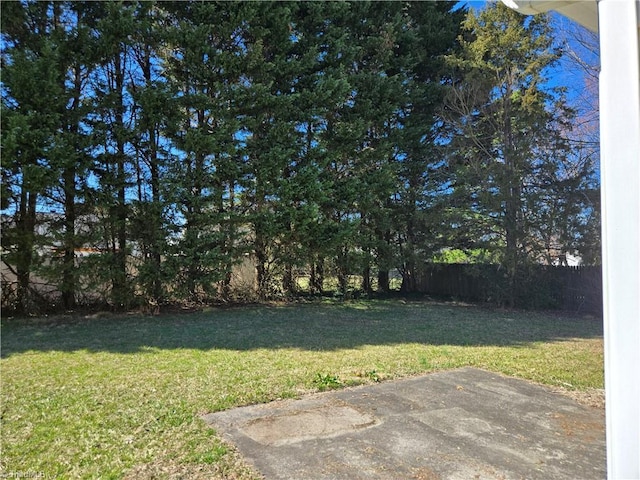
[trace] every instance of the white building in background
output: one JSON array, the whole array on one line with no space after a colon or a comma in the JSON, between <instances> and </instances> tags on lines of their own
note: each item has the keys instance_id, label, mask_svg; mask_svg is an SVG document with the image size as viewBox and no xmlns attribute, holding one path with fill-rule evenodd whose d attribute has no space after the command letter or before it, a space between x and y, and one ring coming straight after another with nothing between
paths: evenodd
<instances>
[{"instance_id":1,"label":"white building in background","mask_svg":"<svg viewBox=\"0 0 640 480\"><path fill-rule=\"evenodd\" d=\"M570 253L564 253L557 258L553 263L554 266L560 266L577 267L582 266L583 263L581 255Z\"/></svg>"},{"instance_id":2,"label":"white building in background","mask_svg":"<svg viewBox=\"0 0 640 480\"><path fill-rule=\"evenodd\" d=\"M609 479L640 480L640 0L593 0L567 1L525 0L501 0L504 4L524 14L533 14L554 10L599 34L601 63L600 80L600 115L603 289L607 454L607 470Z\"/></svg>"}]
</instances>

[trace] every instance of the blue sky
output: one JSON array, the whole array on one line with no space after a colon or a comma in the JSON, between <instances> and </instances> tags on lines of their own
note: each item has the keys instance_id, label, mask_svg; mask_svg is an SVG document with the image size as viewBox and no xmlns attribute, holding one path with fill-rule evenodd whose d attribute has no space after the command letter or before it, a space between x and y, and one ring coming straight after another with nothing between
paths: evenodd
<instances>
[{"instance_id":1,"label":"blue sky","mask_svg":"<svg viewBox=\"0 0 640 480\"><path fill-rule=\"evenodd\" d=\"M555 36L559 44L565 42L568 49L583 61L585 65L590 65L596 67L588 72L575 61L571 60L568 55L550 72L549 85L554 86L563 86L567 88L568 99L573 103L579 103L581 109L587 110L591 109L594 120L597 120L597 87L593 80L597 75L597 67L599 60L597 49L597 37L573 21L559 14L551 12L552 24L556 32ZM501 0L467 0L456 2L460 6L466 6L475 10L482 10L486 5Z\"/></svg>"}]
</instances>

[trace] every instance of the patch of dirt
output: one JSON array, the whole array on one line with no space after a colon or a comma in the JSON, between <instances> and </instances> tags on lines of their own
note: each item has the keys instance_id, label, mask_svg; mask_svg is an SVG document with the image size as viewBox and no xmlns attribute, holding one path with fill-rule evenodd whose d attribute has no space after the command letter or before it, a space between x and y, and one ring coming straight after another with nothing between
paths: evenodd
<instances>
[{"instance_id":1,"label":"patch of dirt","mask_svg":"<svg viewBox=\"0 0 640 480\"><path fill-rule=\"evenodd\" d=\"M509 378L517 378L520 380L526 381L532 384L546 389L554 393L562 395L570 398L584 406L605 410L605 393L604 389L592 388L584 391L572 390L558 386L552 386L524 378L518 377L511 377L493 371L491 372Z\"/></svg>"},{"instance_id":2,"label":"patch of dirt","mask_svg":"<svg viewBox=\"0 0 640 480\"><path fill-rule=\"evenodd\" d=\"M218 464L206 465L182 464L169 461L158 461L150 464L137 465L128 471L124 478L126 480L235 480L256 480L264 478L238 460L238 466L230 465L223 465Z\"/></svg>"},{"instance_id":3,"label":"patch of dirt","mask_svg":"<svg viewBox=\"0 0 640 480\"><path fill-rule=\"evenodd\" d=\"M123 478L127 480L241 480L261 480L265 478L260 474L242 458L233 445L227 444L230 450L221 460L211 464L203 464L183 463L167 458L158 459L151 463L137 465L130 469Z\"/></svg>"},{"instance_id":4,"label":"patch of dirt","mask_svg":"<svg viewBox=\"0 0 640 480\"><path fill-rule=\"evenodd\" d=\"M570 438L575 437L585 441L592 442L599 438L603 432L604 428L603 423L591 421L573 417L569 417L563 413L557 412L552 417L558 424L562 430L563 436Z\"/></svg>"},{"instance_id":5,"label":"patch of dirt","mask_svg":"<svg viewBox=\"0 0 640 480\"><path fill-rule=\"evenodd\" d=\"M414 480L441 480L441 476L439 475L433 470L427 467L423 467L419 468L415 468L411 470L411 474L412 474L410 478Z\"/></svg>"},{"instance_id":6,"label":"patch of dirt","mask_svg":"<svg viewBox=\"0 0 640 480\"><path fill-rule=\"evenodd\" d=\"M553 388L552 390L557 393L561 394L570 398L585 406L601 409L605 409L605 394L604 389L591 389L584 391L577 391L560 388Z\"/></svg>"}]
</instances>

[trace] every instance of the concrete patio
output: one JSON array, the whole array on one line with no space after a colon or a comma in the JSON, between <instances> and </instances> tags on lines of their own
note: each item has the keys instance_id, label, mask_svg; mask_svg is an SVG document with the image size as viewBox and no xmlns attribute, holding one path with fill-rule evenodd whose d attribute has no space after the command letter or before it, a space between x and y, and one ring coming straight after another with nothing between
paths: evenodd
<instances>
[{"instance_id":1,"label":"concrete patio","mask_svg":"<svg viewBox=\"0 0 640 480\"><path fill-rule=\"evenodd\" d=\"M569 398L532 383L473 368L465 368L406 379L306 396L299 400L288 400L239 408L206 415L202 417L227 440L238 447L239 451L267 479L411 479L424 480L447 479L601 479L606 477L605 429L604 410L584 406Z\"/></svg>"}]
</instances>

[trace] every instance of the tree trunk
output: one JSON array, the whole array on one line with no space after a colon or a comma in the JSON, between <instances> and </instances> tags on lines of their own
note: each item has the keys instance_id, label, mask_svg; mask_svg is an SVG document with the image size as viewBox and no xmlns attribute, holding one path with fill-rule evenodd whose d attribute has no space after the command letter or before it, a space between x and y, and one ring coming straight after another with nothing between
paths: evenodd
<instances>
[{"instance_id":1,"label":"tree trunk","mask_svg":"<svg viewBox=\"0 0 640 480\"><path fill-rule=\"evenodd\" d=\"M162 231L162 210L160 194L160 180L157 138L158 134L158 124L149 118L147 127L148 145L148 158L150 175L151 197L150 239L149 252L149 258L152 268L153 276L148 294L156 304L161 302L163 294L163 285L160 277L161 273L161 241L163 236ZM152 73L152 55L151 48L148 44L141 47L144 49L143 59L140 63L145 83L145 88L152 88L153 84Z\"/></svg>"},{"instance_id":2,"label":"tree trunk","mask_svg":"<svg viewBox=\"0 0 640 480\"><path fill-rule=\"evenodd\" d=\"M321 259L317 259L319 260L313 262L311 266L310 291L314 294L318 293L323 295L324 279L324 261Z\"/></svg>"},{"instance_id":3,"label":"tree trunk","mask_svg":"<svg viewBox=\"0 0 640 480\"><path fill-rule=\"evenodd\" d=\"M74 165L69 165L63 172L65 230L64 237L64 251L61 292L63 305L66 310L72 310L76 305L76 277L75 254L76 242L75 225L76 221L75 184L75 178L76 174Z\"/></svg>"},{"instance_id":4,"label":"tree trunk","mask_svg":"<svg viewBox=\"0 0 640 480\"><path fill-rule=\"evenodd\" d=\"M518 283L517 277L519 265L519 249L520 231L519 213L521 209L521 195L520 178L515 144L513 136L511 116L512 107L511 98L511 86L508 85L503 107L504 115L503 137L504 145L504 160L506 169L507 179L505 187L506 191L505 212L506 265L508 274L508 291L507 302L509 307L514 307L516 302Z\"/></svg>"},{"instance_id":5,"label":"tree trunk","mask_svg":"<svg viewBox=\"0 0 640 480\"><path fill-rule=\"evenodd\" d=\"M127 286L126 256L127 240L127 230L126 226L127 218L126 195L125 147L123 141L120 137L117 141L117 158L116 162L117 180L117 198L115 212L115 221L117 245L114 252L115 256L114 261L115 266L113 282L114 299L115 303L118 308L126 308L129 302L129 294ZM122 127L124 126L120 112L118 116L117 124Z\"/></svg>"},{"instance_id":6,"label":"tree trunk","mask_svg":"<svg viewBox=\"0 0 640 480\"><path fill-rule=\"evenodd\" d=\"M255 246L256 269L257 279L258 296L262 300L266 299L269 294L269 283L267 261L268 261L265 242L261 232L256 231Z\"/></svg>"},{"instance_id":7,"label":"tree trunk","mask_svg":"<svg viewBox=\"0 0 640 480\"><path fill-rule=\"evenodd\" d=\"M411 262L406 263L402 273L402 277L401 292L406 293L411 293L416 292L415 265Z\"/></svg>"},{"instance_id":8,"label":"tree trunk","mask_svg":"<svg viewBox=\"0 0 640 480\"><path fill-rule=\"evenodd\" d=\"M338 252L337 259L337 272L338 284L339 292L343 295L347 295L348 285L348 272L346 262L347 262L346 255L346 248L340 248Z\"/></svg>"},{"instance_id":9,"label":"tree trunk","mask_svg":"<svg viewBox=\"0 0 640 480\"><path fill-rule=\"evenodd\" d=\"M26 191L24 181L23 183L19 208L19 213L16 224L18 233L17 238L17 256L16 263L17 285L17 303L16 308L18 313L27 313L28 307L30 296L29 290L30 286L30 276L32 267L33 251L35 240L36 206L37 194Z\"/></svg>"},{"instance_id":10,"label":"tree trunk","mask_svg":"<svg viewBox=\"0 0 640 480\"><path fill-rule=\"evenodd\" d=\"M362 275L362 282L361 287L364 292L368 294L372 294L371 274L371 270L370 266L367 265L363 270Z\"/></svg>"},{"instance_id":11,"label":"tree trunk","mask_svg":"<svg viewBox=\"0 0 640 480\"><path fill-rule=\"evenodd\" d=\"M378 270L377 278L378 286L378 292L383 293L389 293L390 287L389 270L384 270L380 269L382 270Z\"/></svg>"},{"instance_id":12,"label":"tree trunk","mask_svg":"<svg viewBox=\"0 0 640 480\"><path fill-rule=\"evenodd\" d=\"M283 289L286 294L290 295L294 295L296 292L294 277L293 272L293 268L291 264L285 265L285 269L283 277Z\"/></svg>"}]
</instances>

